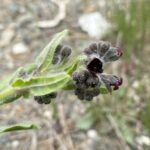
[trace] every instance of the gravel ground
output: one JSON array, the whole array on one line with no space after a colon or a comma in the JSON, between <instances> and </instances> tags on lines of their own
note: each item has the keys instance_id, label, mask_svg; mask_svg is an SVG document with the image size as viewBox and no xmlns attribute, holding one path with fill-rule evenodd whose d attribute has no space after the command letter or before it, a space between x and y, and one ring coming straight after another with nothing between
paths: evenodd
<instances>
[{"instance_id":1,"label":"gravel ground","mask_svg":"<svg viewBox=\"0 0 150 150\"><path fill-rule=\"evenodd\" d=\"M138 143L133 146L125 142L125 140L120 137L115 123L111 119L97 120L93 126L87 130L81 130L76 127L76 123L80 116L86 115L86 110L92 104L88 103L84 103L80 101L71 93L61 92L56 100L50 105L40 105L35 102L32 97L28 100L20 100L13 103L1 106L0 113L0 124L5 125L22 122L35 122L42 127L36 131L24 131L4 134L0 136L0 149L3 150L69 150L130 150L144 150L147 148ZM49 42L52 36L59 31L68 28L70 31L64 42L69 44L74 48L73 57L80 53L83 48L91 41L98 39L97 37L90 37L87 33L83 31L81 26L79 26L78 21L81 15L96 12L100 12L105 15L107 11L105 6L105 1L75 0L74 1L68 0L58 0L54 1L46 0L24 0L20 1L16 0L2 0L0 6L0 67L1 79L6 75L11 73L18 67L28 63L32 62L45 45ZM138 135L143 135L145 131L140 121L136 120L136 128ZM92 105L101 105L104 103L98 101L103 98L101 96L93 101ZM48 20L51 21L48 28L41 26L40 21L44 22ZM112 40L113 43L116 40ZM46 24L48 26L47 21Z\"/></svg>"}]
</instances>

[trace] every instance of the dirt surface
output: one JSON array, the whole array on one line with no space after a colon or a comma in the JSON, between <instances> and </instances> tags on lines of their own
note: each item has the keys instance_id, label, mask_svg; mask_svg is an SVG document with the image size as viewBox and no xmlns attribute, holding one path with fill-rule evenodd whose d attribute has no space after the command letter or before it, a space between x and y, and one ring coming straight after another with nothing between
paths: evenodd
<instances>
[{"instance_id":1,"label":"dirt surface","mask_svg":"<svg viewBox=\"0 0 150 150\"><path fill-rule=\"evenodd\" d=\"M28 100L21 99L11 104L1 106L0 111L0 125L5 125L23 122L34 122L41 126L40 130L24 131L4 134L0 136L0 149L3 150L84 150L82 149L91 150L146 150L146 146L138 142L137 138L143 135L147 135L141 121L137 116L133 119L128 118L129 125L135 134L134 140L132 144L128 143L116 125L116 123L109 114L109 112L127 114L127 117L134 116L134 109L136 113L143 107L141 102L138 98L134 100L131 106L129 102L121 105L120 101L115 101L116 97L111 95L106 96L107 99L111 100L111 104L104 101L105 97L101 96L97 98L92 102L88 103L88 102L83 103L76 98L72 92L69 93L65 92L60 92L56 100L51 105L40 105L35 102L32 97ZM88 43L95 40L82 30L78 23L78 19L83 13L100 12L109 16L107 12L107 6L104 1L92 0L94 1L86 0L73 0L75 1L67 0L58 1L42 0L1 0L0 5L0 69L1 79L14 71L18 67L33 62L35 58L42 49L50 40L53 35L59 31L66 29L70 30L69 34L65 39L64 43L66 43L73 47L73 56L79 54ZM81 116L85 116L89 108L95 109L96 115L96 120L91 127L85 130L76 127L76 124ZM119 73L125 77L125 83L129 77L122 68L127 63L120 62L107 68L111 72ZM51 23L49 27L41 27L38 22L42 21L44 22L51 19ZM129 91L128 95L136 95L134 89ZM135 73L130 67L126 66L128 69L130 74ZM101 109L107 112L104 118L103 113L99 114ZM116 43L117 37L116 40L110 38L110 42ZM65 13L63 17L58 15ZM132 74L130 80L134 80ZM66 9L60 11L61 7ZM126 82L124 86L129 86Z\"/></svg>"}]
</instances>

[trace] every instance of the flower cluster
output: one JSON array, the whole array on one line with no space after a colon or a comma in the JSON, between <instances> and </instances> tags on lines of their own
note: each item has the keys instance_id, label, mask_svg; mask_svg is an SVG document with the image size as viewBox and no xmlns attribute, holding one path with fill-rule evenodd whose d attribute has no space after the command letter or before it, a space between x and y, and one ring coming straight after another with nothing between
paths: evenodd
<instances>
[{"instance_id":1,"label":"flower cluster","mask_svg":"<svg viewBox=\"0 0 150 150\"><path fill-rule=\"evenodd\" d=\"M122 84L122 78L118 77L117 76L104 73L103 65L110 62L118 60L122 55L122 51L120 48L116 47L112 47L110 43L109 42L99 41L100 42L90 44L84 51L84 56L85 54L87 59L86 59L84 63L84 69L76 71L72 74L72 78L74 82L75 86L75 94L80 100L84 100L91 101L92 99L100 94L100 87L103 83L105 85L107 89L110 94L113 90L117 90ZM52 63L54 64L52 65L60 64L64 60L69 57L71 53L71 49L69 46L59 45L58 45L55 52ZM35 96L34 99L40 104L48 104L52 101L50 100L56 97L57 93L56 92L54 93L50 93L46 95L40 96ZM80 68L81 67L77 68L80 69Z\"/></svg>"},{"instance_id":2,"label":"flower cluster","mask_svg":"<svg viewBox=\"0 0 150 150\"><path fill-rule=\"evenodd\" d=\"M111 94L112 90L117 90L122 84L122 78L118 77L114 75L110 75L103 73L103 65L106 63L118 60L122 55L122 51L120 48L116 47L112 47L110 43L108 42L101 41L99 42L90 44L84 51L84 53L87 57L86 61L85 62L85 69L74 73L72 77L75 83L76 88L75 89L75 96L76 94L78 98L82 100L92 100L93 98L94 97L99 95L100 93L100 85L103 83L106 87L107 89Z\"/></svg>"},{"instance_id":3,"label":"flower cluster","mask_svg":"<svg viewBox=\"0 0 150 150\"><path fill-rule=\"evenodd\" d=\"M71 55L71 51L72 51L70 47L66 45L58 45L55 52L52 62L53 66L54 65L61 63L65 58L67 58ZM50 100L56 98L57 94L57 92L52 92L54 93L45 94L47 95L38 96L34 96L34 100L36 101L40 104L48 104L52 101Z\"/></svg>"},{"instance_id":4,"label":"flower cluster","mask_svg":"<svg viewBox=\"0 0 150 150\"><path fill-rule=\"evenodd\" d=\"M92 97L98 96L100 92L99 89L100 83L99 79L96 75L92 73L87 70L83 70L79 72L75 72L73 75L73 79L75 82L76 89L75 90L75 96L76 94L78 98L82 100L86 99L87 100L91 100L94 98Z\"/></svg>"},{"instance_id":5,"label":"flower cluster","mask_svg":"<svg viewBox=\"0 0 150 150\"><path fill-rule=\"evenodd\" d=\"M52 101L51 100L57 97L57 93L55 92L45 95L41 96L34 96L34 100L36 101L40 104L48 104Z\"/></svg>"}]
</instances>

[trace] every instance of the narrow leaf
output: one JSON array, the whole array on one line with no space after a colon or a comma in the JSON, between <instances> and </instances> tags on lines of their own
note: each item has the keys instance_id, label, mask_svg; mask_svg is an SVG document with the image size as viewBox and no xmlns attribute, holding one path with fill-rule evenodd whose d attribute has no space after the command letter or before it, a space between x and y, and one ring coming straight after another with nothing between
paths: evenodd
<instances>
[{"instance_id":1,"label":"narrow leaf","mask_svg":"<svg viewBox=\"0 0 150 150\"><path fill-rule=\"evenodd\" d=\"M36 61L35 61L38 66L39 70L42 72L46 71L50 66L52 62L55 51L57 47L66 35L68 32L68 30L64 30L64 31L57 33L51 41L44 49L37 58Z\"/></svg>"},{"instance_id":2,"label":"narrow leaf","mask_svg":"<svg viewBox=\"0 0 150 150\"><path fill-rule=\"evenodd\" d=\"M76 70L78 65L78 61L76 61L78 60L74 61L74 63L67 67L65 70L69 75L73 75L71 74Z\"/></svg>"},{"instance_id":3,"label":"narrow leaf","mask_svg":"<svg viewBox=\"0 0 150 150\"><path fill-rule=\"evenodd\" d=\"M63 88L67 83L70 79L70 76L67 76L61 80L57 82L53 82L53 83L47 86L44 86L34 87L31 89L31 93L35 96L39 96L48 94L49 93L57 91Z\"/></svg>"},{"instance_id":4,"label":"narrow leaf","mask_svg":"<svg viewBox=\"0 0 150 150\"><path fill-rule=\"evenodd\" d=\"M53 85L58 82L64 79L64 78L68 78L70 76L67 73L63 72L62 73L52 74L48 76L40 76L34 77L27 81L28 80L18 79L12 83L12 85L15 89L19 89L20 90L34 87L38 87L50 85Z\"/></svg>"},{"instance_id":5,"label":"narrow leaf","mask_svg":"<svg viewBox=\"0 0 150 150\"><path fill-rule=\"evenodd\" d=\"M63 90L74 90L75 89L75 85L72 80L68 80L70 81L63 87Z\"/></svg>"},{"instance_id":6,"label":"narrow leaf","mask_svg":"<svg viewBox=\"0 0 150 150\"><path fill-rule=\"evenodd\" d=\"M73 75L71 74L77 69L78 65L83 63L87 58L87 56L83 55L82 55L78 57L73 61L73 63L65 68L65 70L69 75ZM80 66L82 66L81 64Z\"/></svg>"},{"instance_id":7,"label":"narrow leaf","mask_svg":"<svg viewBox=\"0 0 150 150\"><path fill-rule=\"evenodd\" d=\"M27 65L23 67L18 68L13 74L8 76L3 79L2 80L0 84L0 91L4 90L4 89L9 87L7 86L10 86L13 81L19 78L22 78L23 80L23 76L20 76L24 74L22 73L26 73L29 77L29 73L30 74L36 69L36 65L34 64L30 64L28 65ZM31 78L31 75L30 76Z\"/></svg>"},{"instance_id":8,"label":"narrow leaf","mask_svg":"<svg viewBox=\"0 0 150 150\"><path fill-rule=\"evenodd\" d=\"M0 105L7 103L8 103L12 102L16 100L22 96L22 93L18 91L17 91L11 87L8 87L8 88L1 91L0 92Z\"/></svg>"},{"instance_id":9,"label":"narrow leaf","mask_svg":"<svg viewBox=\"0 0 150 150\"><path fill-rule=\"evenodd\" d=\"M19 123L21 124L17 124L8 126L4 126L0 127L0 133L9 132L17 131L24 130L36 129L40 128L35 124L31 123Z\"/></svg>"}]
</instances>

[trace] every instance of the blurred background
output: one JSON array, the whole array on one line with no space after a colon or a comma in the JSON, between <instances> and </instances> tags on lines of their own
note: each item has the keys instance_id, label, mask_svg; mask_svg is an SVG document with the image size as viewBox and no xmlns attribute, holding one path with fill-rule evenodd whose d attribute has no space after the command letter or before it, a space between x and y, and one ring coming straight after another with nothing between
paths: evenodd
<instances>
[{"instance_id":1,"label":"blurred background","mask_svg":"<svg viewBox=\"0 0 150 150\"><path fill-rule=\"evenodd\" d=\"M32 98L29 100L21 100L0 107L0 125L5 125L23 122L34 122L40 125L41 129L34 131L28 131L9 133L4 134L0 136L0 150L84 150L150 150L150 140L149 136L150 130L150 69L149 65L150 63L150 0L72 0L0 0L0 79L16 70L17 67L33 62L35 58L46 44L50 41L51 37L56 33L65 29L70 29L69 35L65 38L64 43L68 44L73 47L73 52L72 57L74 57L82 52L84 48L88 46L90 42L94 41L103 40L110 41L113 46L120 46L124 51L123 57L119 61L105 65L105 72L115 74L123 77L124 82L122 87L111 95L102 95L96 98L91 102L82 102L75 97L73 92L60 92L56 100L49 105L38 105Z\"/></svg>"}]
</instances>

